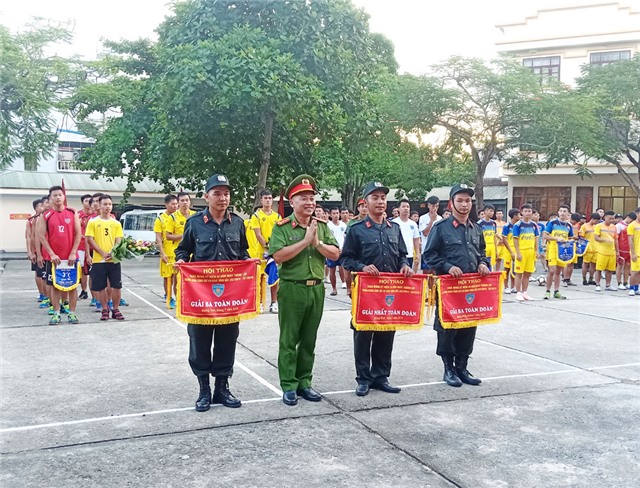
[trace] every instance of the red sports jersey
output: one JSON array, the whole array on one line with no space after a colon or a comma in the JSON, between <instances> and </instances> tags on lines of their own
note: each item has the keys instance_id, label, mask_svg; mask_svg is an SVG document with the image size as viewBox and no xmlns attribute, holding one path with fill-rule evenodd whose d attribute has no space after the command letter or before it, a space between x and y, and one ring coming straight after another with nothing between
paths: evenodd
<instances>
[{"instance_id":1,"label":"red sports jersey","mask_svg":"<svg viewBox=\"0 0 640 488\"><path fill-rule=\"evenodd\" d=\"M27 224L27 232L28 232L30 236L34 235L34 230L36 221L39 214L34 214L28 219ZM32 239L30 242L31 249L30 249L34 254L36 251L36 245L34 240Z\"/></svg>"},{"instance_id":2,"label":"red sports jersey","mask_svg":"<svg viewBox=\"0 0 640 488\"><path fill-rule=\"evenodd\" d=\"M629 254L630 252L627 229L628 229L628 224L624 221L619 222L616 226L618 230L618 240L619 252Z\"/></svg>"},{"instance_id":3,"label":"red sports jersey","mask_svg":"<svg viewBox=\"0 0 640 488\"><path fill-rule=\"evenodd\" d=\"M74 224L75 210L65 207L62 211L58 212L51 208L42 214L46 224L47 241L54 252L61 260L66 260L70 255L74 240Z\"/></svg>"},{"instance_id":4,"label":"red sports jersey","mask_svg":"<svg viewBox=\"0 0 640 488\"><path fill-rule=\"evenodd\" d=\"M86 214L83 210L79 210L77 213L80 221L82 238L81 237L80 243L78 249L80 251L85 251L85 234L88 221L96 215L94 214Z\"/></svg>"}]
</instances>

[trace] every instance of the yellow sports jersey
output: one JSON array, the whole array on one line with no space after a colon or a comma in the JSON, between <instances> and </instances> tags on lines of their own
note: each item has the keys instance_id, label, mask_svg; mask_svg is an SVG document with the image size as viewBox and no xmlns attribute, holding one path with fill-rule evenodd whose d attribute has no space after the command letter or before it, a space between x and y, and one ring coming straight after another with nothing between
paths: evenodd
<instances>
[{"instance_id":1,"label":"yellow sports jersey","mask_svg":"<svg viewBox=\"0 0 640 488\"><path fill-rule=\"evenodd\" d=\"M571 237L573 237L573 228L570 223L561 221L559 219L555 219L548 222L545 228L545 232L553 237L560 238L567 240ZM550 240L552 241L548 241L547 254L547 259L552 260L558 258L558 246L556 241Z\"/></svg>"},{"instance_id":2,"label":"yellow sports jersey","mask_svg":"<svg viewBox=\"0 0 640 488\"><path fill-rule=\"evenodd\" d=\"M627 235L632 237L633 248L635 255L640 257L640 222L636 221L631 222L627 228Z\"/></svg>"},{"instance_id":3,"label":"yellow sports jersey","mask_svg":"<svg viewBox=\"0 0 640 488\"><path fill-rule=\"evenodd\" d=\"M594 235L606 239L606 242L597 241L595 242L597 251L599 255L608 256L616 255L615 248L615 241L617 238L617 230L614 224L607 225L604 223L600 223L595 226Z\"/></svg>"},{"instance_id":4,"label":"yellow sports jersey","mask_svg":"<svg viewBox=\"0 0 640 488\"><path fill-rule=\"evenodd\" d=\"M485 238L486 252L487 255L495 256L496 252L496 239L495 239L497 227L495 221L491 220L488 221L483 219L478 222L478 226L479 225Z\"/></svg>"},{"instance_id":5,"label":"yellow sports jersey","mask_svg":"<svg viewBox=\"0 0 640 488\"><path fill-rule=\"evenodd\" d=\"M86 229L85 236L89 237L93 237L96 245L104 252L110 252L114 246L116 238L124 238L122 227L119 221L113 218L106 220L103 219L98 216L91 219L88 223ZM104 262L103 258L94 248L93 255L93 264Z\"/></svg>"},{"instance_id":6,"label":"yellow sports jersey","mask_svg":"<svg viewBox=\"0 0 640 488\"><path fill-rule=\"evenodd\" d=\"M520 252L527 251L536 251L536 240L539 235L539 229L536 223L531 221L527 222L521 220L513 225L512 232L510 237L512 241L517 238ZM511 248L515 250L515 246Z\"/></svg>"},{"instance_id":7,"label":"yellow sports jersey","mask_svg":"<svg viewBox=\"0 0 640 488\"><path fill-rule=\"evenodd\" d=\"M248 219L244 221L246 237L248 244L248 253L251 258L258 259L262 259L261 247L253 230L250 225L250 220Z\"/></svg>"},{"instance_id":8,"label":"yellow sports jersey","mask_svg":"<svg viewBox=\"0 0 640 488\"><path fill-rule=\"evenodd\" d=\"M187 218L179 211L174 212L169 219L165 220L165 233L171 233L175 235L183 235L186 222L190 217L197 212L193 210L189 210L189 214ZM177 240L167 241L170 242L173 248L173 253L180 243L181 242ZM165 236L163 234L163 241Z\"/></svg>"},{"instance_id":9,"label":"yellow sports jersey","mask_svg":"<svg viewBox=\"0 0 640 488\"><path fill-rule=\"evenodd\" d=\"M261 233L266 242L269 242L274 227L277 222L281 219L280 215L276 212L272 210L271 214L266 214L262 209L258 209L251 217L249 227L252 229L260 228Z\"/></svg>"},{"instance_id":10,"label":"yellow sports jersey","mask_svg":"<svg viewBox=\"0 0 640 488\"><path fill-rule=\"evenodd\" d=\"M587 222L581 226L580 230L579 235L589 241L589 246L592 251L595 246L595 239L594 234L595 226Z\"/></svg>"},{"instance_id":11,"label":"yellow sports jersey","mask_svg":"<svg viewBox=\"0 0 640 488\"><path fill-rule=\"evenodd\" d=\"M176 213L170 215L165 212L163 212L155 219L153 231L157 233L161 233L162 245L164 251L167 256L171 256L175 254L175 248L178 246L174 246L173 241L169 241L166 237L167 227L169 225L173 226L174 216L172 216Z\"/></svg>"},{"instance_id":12,"label":"yellow sports jersey","mask_svg":"<svg viewBox=\"0 0 640 488\"><path fill-rule=\"evenodd\" d=\"M495 221L496 225L496 235L501 236L502 234L503 229L507 223L508 222L502 221L498 222L497 220ZM505 247L501 239L498 242L498 249Z\"/></svg>"}]
</instances>

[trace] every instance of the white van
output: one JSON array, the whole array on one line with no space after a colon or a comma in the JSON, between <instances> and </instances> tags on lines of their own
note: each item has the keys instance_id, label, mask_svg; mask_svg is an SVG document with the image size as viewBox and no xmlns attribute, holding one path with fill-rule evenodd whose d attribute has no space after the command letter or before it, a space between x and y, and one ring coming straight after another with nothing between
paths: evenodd
<instances>
[{"instance_id":1,"label":"white van","mask_svg":"<svg viewBox=\"0 0 640 488\"><path fill-rule=\"evenodd\" d=\"M121 215L120 219L123 229L124 236L129 236L137 240L144 240L154 242L156 237L153 230L156 219L165 209L144 210L140 209L128 211Z\"/></svg>"}]
</instances>

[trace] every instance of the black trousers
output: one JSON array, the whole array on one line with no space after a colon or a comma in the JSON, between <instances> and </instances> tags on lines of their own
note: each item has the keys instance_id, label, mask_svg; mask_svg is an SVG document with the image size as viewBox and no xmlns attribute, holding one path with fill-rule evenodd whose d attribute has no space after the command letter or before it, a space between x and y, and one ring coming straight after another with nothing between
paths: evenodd
<instances>
[{"instance_id":1,"label":"black trousers","mask_svg":"<svg viewBox=\"0 0 640 488\"><path fill-rule=\"evenodd\" d=\"M189 363L193 372L197 376L209 375L216 376L232 376L235 357L236 343L239 333L239 322L230 324L214 326L210 325L188 324L187 328L190 340Z\"/></svg>"},{"instance_id":2,"label":"black trousers","mask_svg":"<svg viewBox=\"0 0 640 488\"><path fill-rule=\"evenodd\" d=\"M441 324L439 318L438 309L436 306L435 315L434 328L437 332L437 345L436 354L440 356L470 356L473 350L473 346L475 339L477 327L458 329L444 329Z\"/></svg>"},{"instance_id":3,"label":"black trousers","mask_svg":"<svg viewBox=\"0 0 640 488\"><path fill-rule=\"evenodd\" d=\"M356 378L357 382L370 385L374 383L380 383L386 381L390 374L392 362L391 360L395 331L375 332L354 330L354 353L357 377Z\"/></svg>"}]
</instances>

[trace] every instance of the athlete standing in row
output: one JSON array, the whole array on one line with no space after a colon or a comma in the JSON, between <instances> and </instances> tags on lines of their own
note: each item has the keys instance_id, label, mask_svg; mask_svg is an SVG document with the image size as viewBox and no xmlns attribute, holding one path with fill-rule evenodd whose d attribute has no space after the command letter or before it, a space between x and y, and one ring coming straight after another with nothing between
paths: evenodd
<instances>
[{"instance_id":1,"label":"athlete standing in row","mask_svg":"<svg viewBox=\"0 0 640 488\"><path fill-rule=\"evenodd\" d=\"M570 209L568 205L564 204L559 206L558 217L549 221L546 226L542 237L547 241L547 256L549 271L546 286L546 291L544 299L551 299L551 286L555 287L553 297L559 299L567 299L559 292L562 269L566 266L565 262L559 259L558 252L558 244L566 242L568 239L573 237L573 229L568 220Z\"/></svg>"},{"instance_id":2,"label":"athlete standing in row","mask_svg":"<svg viewBox=\"0 0 640 488\"><path fill-rule=\"evenodd\" d=\"M40 243L44 251L43 255L48 258L46 262L47 283L52 291L50 297L54 312L48 324L57 326L61 321L61 300L64 294L53 285L53 277L54 267L67 265L75 266L77 259L77 252L81 237L81 232L79 219L74 210L65 206L65 194L62 186L54 186L49 189L51 208L43 213L37 224L36 232ZM76 290L68 291L69 299L68 322L73 323L79 323L75 312L77 300Z\"/></svg>"}]
</instances>

